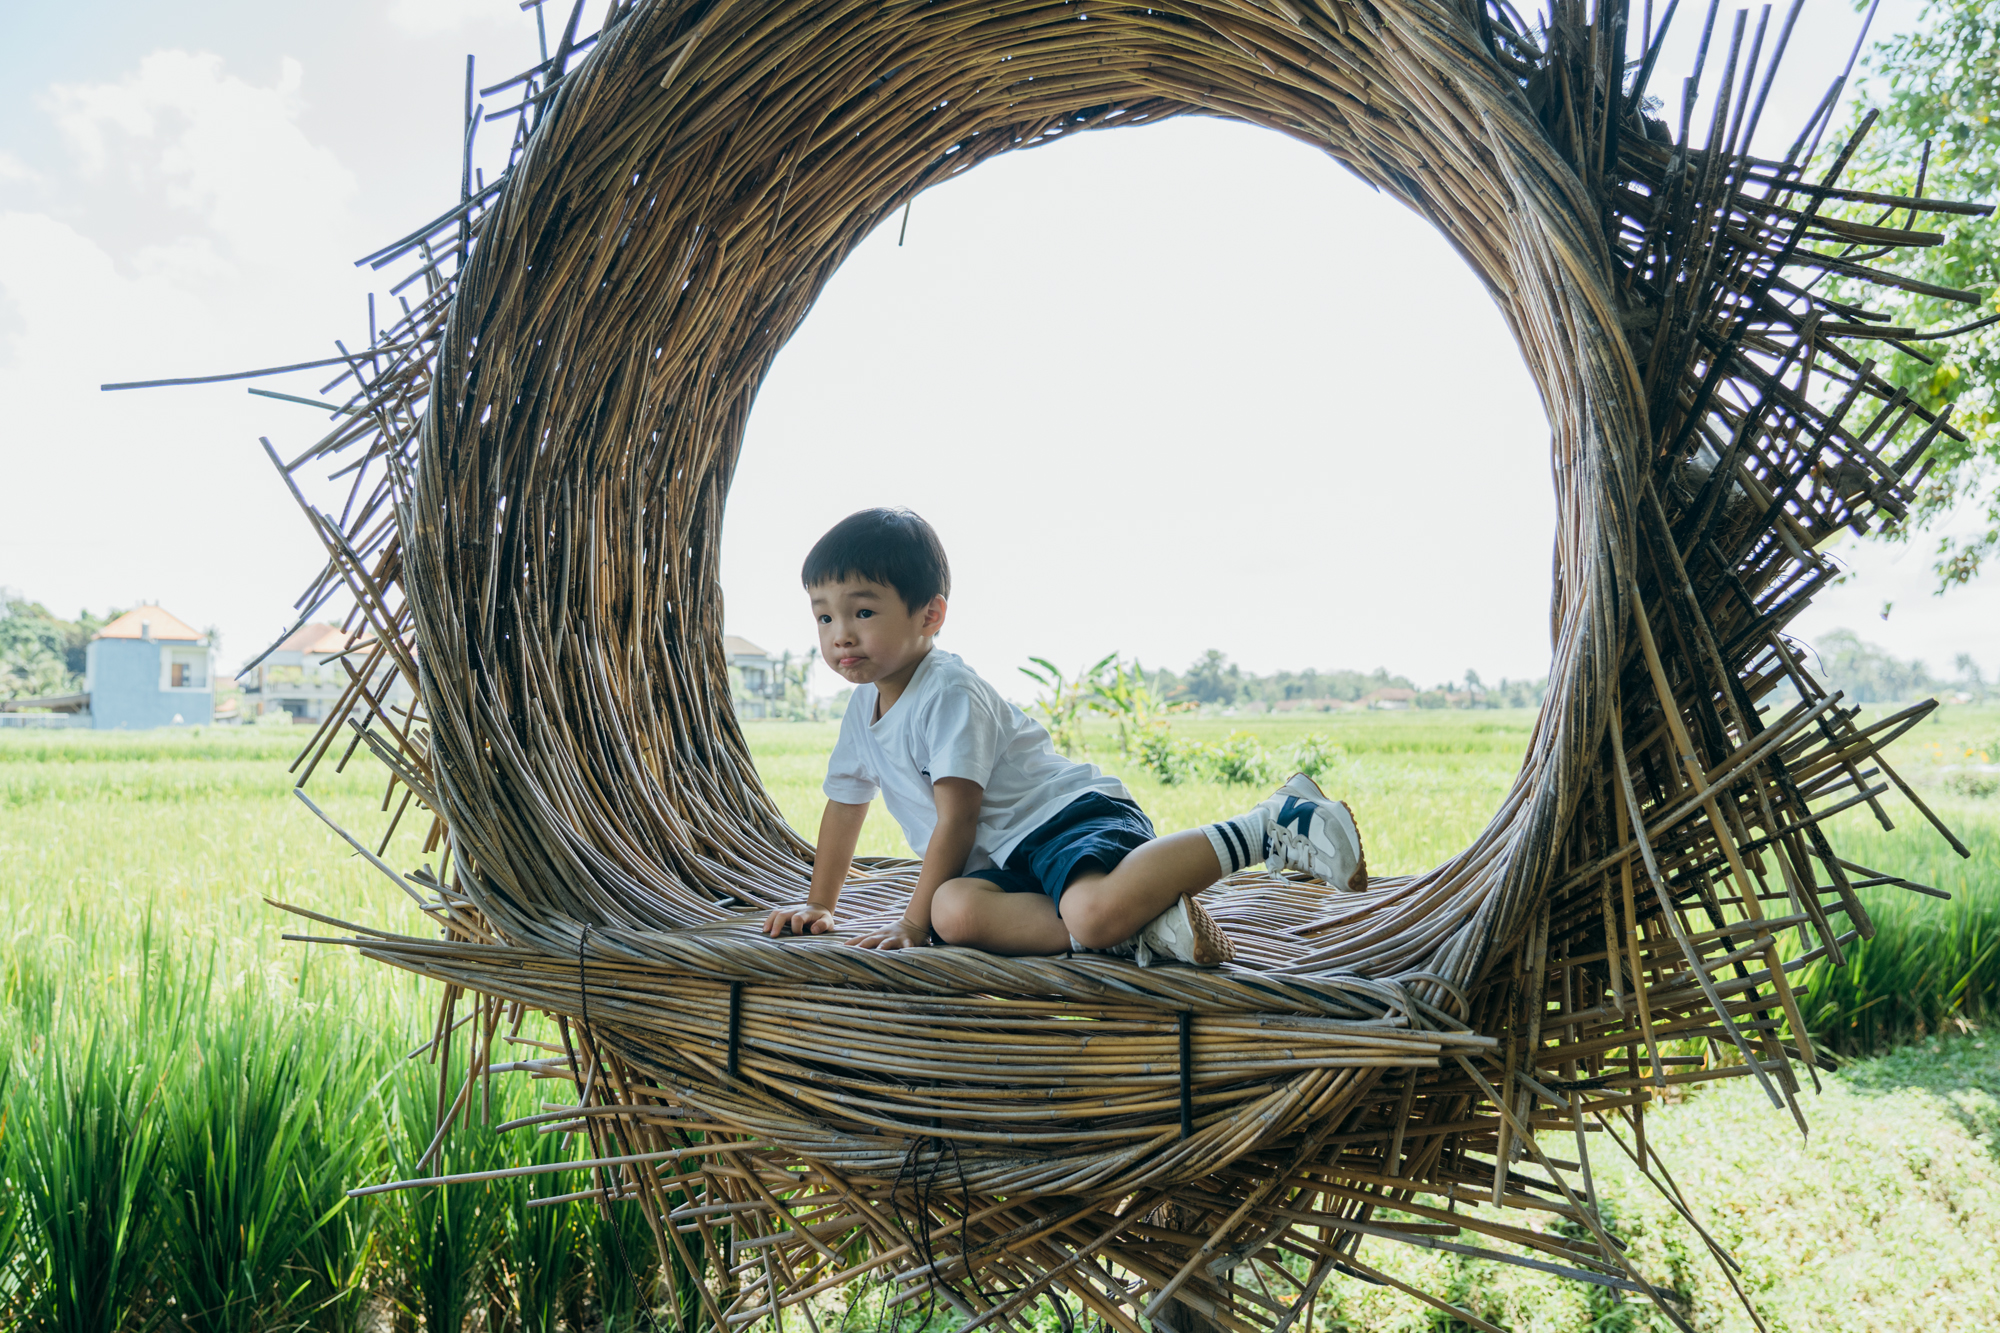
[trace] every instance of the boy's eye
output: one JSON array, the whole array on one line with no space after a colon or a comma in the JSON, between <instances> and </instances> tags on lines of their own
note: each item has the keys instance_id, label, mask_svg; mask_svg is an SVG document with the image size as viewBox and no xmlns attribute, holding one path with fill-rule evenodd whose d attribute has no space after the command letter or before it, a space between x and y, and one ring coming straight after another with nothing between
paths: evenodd
<instances>
[{"instance_id":1,"label":"boy's eye","mask_svg":"<svg viewBox=\"0 0 2000 1333\"><path fill-rule=\"evenodd\" d=\"M875 613L869 609L862 609L856 612L857 618L871 618Z\"/></svg>"},{"instance_id":2,"label":"boy's eye","mask_svg":"<svg viewBox=\"0 0 2000 1333\"><path fill-rule=\"evenodd\" d=\"M831 615L823 614L817 618L819 624L831 624Z\"/></svg>"}]
</instances>

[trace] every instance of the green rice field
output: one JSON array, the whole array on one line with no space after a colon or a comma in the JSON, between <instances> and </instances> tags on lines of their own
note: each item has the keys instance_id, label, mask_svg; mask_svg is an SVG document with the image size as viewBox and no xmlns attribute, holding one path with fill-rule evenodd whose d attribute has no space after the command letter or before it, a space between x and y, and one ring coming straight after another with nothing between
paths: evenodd
<instances>
[{"instance_id":1,"label":"green rice field","mask_svg":"<svg viewBox=\"0 0 2000 1333\"><path fill-rule=\"evenodd\" d=\"M293 798L288 770L303 731L214 727L167 733L0 732L0 1275L0 1328L83 1330L480 1329L615 1329L635 1319L631 1264L649 1265L652 1245L636 1222L624 1236L580 1205L528 1210L520 1183L347 1201L345 1187L411 1173L429 1141L436 1068L403 1058L430 1038L436 997L420 982L332 948L283 942L286 931L327 932L268 906L271 898L344 919L414 928L408 901ZM1830 824L1843 856L1948 890L1955 901L1868 890L1878 930L1844 973L1815 973L1807 989L1809 1019L1833 1046L1860 1055L1809 1104L1810 1139L1734 1079L1657 1110L1647 1129L1693 1201L1734 1199L1707 1217L1777 1328L1968 1329L2000 1326L2000 1047L1986 1023L2000 1001L2000 786L1979 770L2000 756L2000 708L1942 709L1897 745L1897 764L1975 853L1961 861L1900 797L1885 802L1895 833L1854 809ZM1441 860L1475 835L1510 784L1534 720L1526 711L1179 720L1176 733L1216 742L1239 730L1279 756L1311 733L1340 748L1320 780L1357 809L1376 873L1411 872ZM1517 1330L1664 1328L1640 1306L1472 1261L1385 1245L1370 1260ZM1597 1152L1618 1228L1703 1329L1750 1327L1714 1265L1643 1184ZM810 836L834 723L751 725L760 771L788 818ZM1166 787L1117 763L1108 731L1095 760L1119 769L1164 832L1231 814L1264 792L1197 781ZM1431 1312L1396 1293L1352 1282L1331 1286L1315 1312L1317 1329L1442 1329ZM380 838L382 771L364 755L334 774L335 752L312 782L314 800L360 837ZM453 1172L563 1151L559 1136L495 1136L480 1129L451 1137L436 1164ZM536 1094L498 1080L487 1123L526 1113ZM877 810L862 840L865 854L906 852L895 825ZM829 1296L828 1317L872 1328L867 1292ZM390 864L420 865L424 830L410 822L389 841Z\"/></svg>"}]
</instances>

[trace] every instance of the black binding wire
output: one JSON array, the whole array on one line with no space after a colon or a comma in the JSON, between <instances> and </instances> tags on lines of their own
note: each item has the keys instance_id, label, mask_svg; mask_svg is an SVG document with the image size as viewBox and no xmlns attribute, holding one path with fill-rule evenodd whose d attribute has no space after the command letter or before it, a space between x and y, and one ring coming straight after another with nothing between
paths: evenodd
<instances>
[{"instance_id":1,"label":"black binding wire","mask_svg":"<svg viewBox=\"0 0 2000 1333\"><path fill-rule=\"evenodd\" d=\"M740 1077L740 1055L743 982L729 982L726 1074L732 1081Z\"/></svg>"},{"instance_id":2,"label":"black binding wire","mask_svg":"<svg viewBox=\"0 0 2000 1333\"><path fill-rule=\"evenodd\" d=\"M1181 1011L1178 1016L1180 1139L1186 1140L1193 1132L1192 1061L1192 1032L1193 1012Z\"/></svg>"},{"instance_id":3,"label":"black binding wire","mask_svg":"<svg viewBox=\"0 0 2000 1333\"><path fill-rule=\"evenodd\" d=\"M931 1216L939 1210L949 1217L955 1203L958 1223L958 1260L966 1266L966 1277L983 1304L990 1304L994 1296L1011 1294L1009 1290L990 1291L978 1274L972 1260L969 1226L973 1203L956 1141L946 1136L918 1136L907 1147L891 1189L890 1204L893 1223L911 1247L915 1266L929 1271L925 1279L926 1293L917 1316L917 1329L926 1329L937 1306L941 1265L929 1238ZM940 1178L947 1152L958 1183L958 1198L952 1201ZM905 1215L900 1198L907 1178L913 1199L914 1223ZM890 1319L889 1333L898 1333L904 1312L899 1308ZM927 1164L924 1155L928 1147L932 1154Z\"/></svg>"}]
</instances>

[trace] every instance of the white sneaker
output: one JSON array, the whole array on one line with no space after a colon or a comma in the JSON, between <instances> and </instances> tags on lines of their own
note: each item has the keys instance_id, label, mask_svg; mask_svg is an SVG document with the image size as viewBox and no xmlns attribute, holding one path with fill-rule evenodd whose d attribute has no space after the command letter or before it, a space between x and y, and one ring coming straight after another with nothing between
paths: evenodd
<instances>
[{"instance_id":1,"label":"white sneaker","mask_svg":"<svg viewBox=\"0 0 2000 1333\"><path fill-rule=\"evenodd\" d=\"M1368 883L1365 855L1357 824L1346 802L1330 800L1309 776L1298 772L1258 807L1265 813L1269 850L1268 869L1302 871L1335 887L1360 892Z\"/></svg>"},{"instance_id":2,"label":"white sneaker","mask_svg":"<svg viewBox=\"0 0 2000 1333\"><path fill-rule=\"evenodd\" d=\"M1199 966L1215 966L1235 959L1235 949L1228 936L1192 896L1183 895L1169 908L1124 942L1101 950L1088 951L1132 959L1144 968L1162 960L1190 963Z\"/></svg>"}]
</instances>

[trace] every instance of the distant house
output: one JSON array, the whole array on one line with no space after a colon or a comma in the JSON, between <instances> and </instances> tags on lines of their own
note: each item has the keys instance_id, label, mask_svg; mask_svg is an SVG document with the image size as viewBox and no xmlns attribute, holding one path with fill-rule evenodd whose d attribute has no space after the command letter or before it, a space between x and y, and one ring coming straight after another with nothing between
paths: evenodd
<instances>
[{"instance_id":1,"label":"distant house","mask_svg":"<svg viewBox=\"0 0 2000 1333\"><path fill-rule=\"evenodd\" d=\"M748 719L760 719L773 715L772 703L784 699L784 685L781 661L747 639L733 635L724 635L724 651L728 666L735 672L738 687L734 692L738 717Z\"/></svg>"},{"instance_id":2,"label":"distant house","mask_svg":"<svg viewBox=\"0 0 2000 1333\"><path fill-rule=\"evenodd\" d=\"M207 724L213 715L212 646L208 638L158 606L141 606L122 614L98 631L86 648L85 686L93 729L148 729L166 726Z\"/></svg>"},{"instance_id":3,"label":"distant house","mask_svg":"<svg viewBox=\"0 0 2000 1333\"><path fill-rule=\"evenodd\" d=\"M1361 702L1368 707L1378 709L1397 710L1414 708L1418 694L1416 690L1397 687L1382 687L1362 695Z\"/></svg>"},{"instance_id":4,"label":"distant house","mask_svg":"<svg viewBox=\"0 0 2000 1333\"><path fill-rule=\"evenodd\" d=\"M247 718L274 717L282 713L298 724L318 724L347 692L351 681L349 666L358 672L368 659L371 638L366 632L351 641L349 632L333 624L315 623L300 627L252 668L238 674L237 682L243 691L243 712ZM413 694L399 674L390 681L384 704L406 709ZM378 661L372 686L379 687L392 672L390 665Z\"/></svg>"},{"instance_id":5,"label":"distant house","mask_svg":"<svg viewBox=\"0 0 2000 1333\"><path fill-rule=\"evenodd\" d=\"M1282 699L1273 704L1274 711L1281 712L1305 711L1310 712L1329 712L1342 711L1362 706L1358 703L1329 697Z\"/></svg>"}]
</instances>

